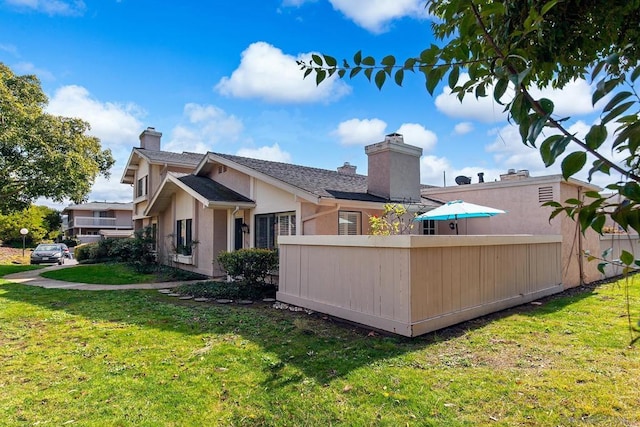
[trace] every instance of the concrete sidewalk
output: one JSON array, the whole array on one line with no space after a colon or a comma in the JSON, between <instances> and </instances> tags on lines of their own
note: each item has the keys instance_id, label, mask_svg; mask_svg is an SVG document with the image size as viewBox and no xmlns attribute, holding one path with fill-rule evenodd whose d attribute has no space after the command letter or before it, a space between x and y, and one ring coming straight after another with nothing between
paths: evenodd
<instances>
[{"instance_id":1,"label":"concrete sidewalk","mask_svg":"<svg viewBox=\"0 0 640 427\"><path fill-rule=\"evenodd\" d=\"M193 283L202 281L184 281L168 282L152 283L117 285L105 285L67 282L46 278L39 275L43 272L57 269L68 268L78 264L75 260L70 260L64 265L54 265L43 269L33 270L6 275L3 279L16 283L45 288L62 289L69 289L95 291L112 290L149 289L169 289L187 283Z\"/></svg>"}]
</instances>

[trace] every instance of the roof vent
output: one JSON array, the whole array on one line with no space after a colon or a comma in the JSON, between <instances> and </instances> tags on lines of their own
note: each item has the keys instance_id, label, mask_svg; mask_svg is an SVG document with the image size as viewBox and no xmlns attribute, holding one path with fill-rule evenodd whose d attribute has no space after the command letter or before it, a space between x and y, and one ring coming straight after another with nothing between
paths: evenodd
<instances>
[{"instance_id":1,"label":"roof vent","mask_svg":"<svg viewBox=\"0 0 640 427\"><path fill-rule=\"evenodd\" d=\"M470 177L462 176L458 176L455 178L455 182L459 185L467 185L471 183L471 179Z\"/></svg>"},{"instance_id":2,"label":"roof vent","mask_svg":"<svg viewBox=\"0 0 640 427\"><path fill-rule=\"evenodd\" d=\"M385 141L396 143L404 143L403 136L402 134L396 133L392 133L385 136Z\"/></svg>"}]
</instances>

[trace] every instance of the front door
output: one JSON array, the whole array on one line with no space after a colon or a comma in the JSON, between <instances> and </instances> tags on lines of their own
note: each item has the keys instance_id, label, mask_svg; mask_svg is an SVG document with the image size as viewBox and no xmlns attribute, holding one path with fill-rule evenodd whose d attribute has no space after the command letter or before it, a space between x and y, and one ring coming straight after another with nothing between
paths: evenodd
<instances>
[{"instance_id":1,"label":"front door","mask_svg":"<svg viewBox=\"0 0 640 427\"><path fill-rule=\"evenodd\" d=\"M243 234L242 229L243 219L241 218L235 218L234 225L234 231L235 239L234 250L238 250L243 248Z\"/></svg>"}]
</instances>

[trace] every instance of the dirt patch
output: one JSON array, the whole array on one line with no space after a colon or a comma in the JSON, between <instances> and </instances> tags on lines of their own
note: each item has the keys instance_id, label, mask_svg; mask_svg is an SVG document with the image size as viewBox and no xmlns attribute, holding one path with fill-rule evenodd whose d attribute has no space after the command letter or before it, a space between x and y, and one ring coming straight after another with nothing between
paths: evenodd
<instances>
[{"instance_id":1,"label":"dirt patch","mask_svg":"<svg viewBox=\"0 0 640 427\"><path fill-rule=\"evenodd\" d=\"M22 256L23 250L20 248L15 248L0 246L0 264L11 264L15 263L22 264L29 264L29 259L30 251L28 250L24 251L25 257Z\"/></svg>"}]
</instances>

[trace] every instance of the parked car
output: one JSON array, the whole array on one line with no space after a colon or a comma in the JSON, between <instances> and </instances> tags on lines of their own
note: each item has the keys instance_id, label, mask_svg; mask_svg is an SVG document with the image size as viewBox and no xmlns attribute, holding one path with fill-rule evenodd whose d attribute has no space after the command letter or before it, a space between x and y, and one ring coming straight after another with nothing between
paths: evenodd
<instances>
[{"instance_id":1,"label":"parked car","mask_svg":"<svg viewBox=\"0 0 640 427\"><path fill-rule=\"evenodd\" d=\"M57 243L52 244L39 244L33 251L30 258L31 264L43 264L47 263L63 265L66 258L70 258L70 253L68 248L65 244Z\"/></svg>"}]
</instances>

